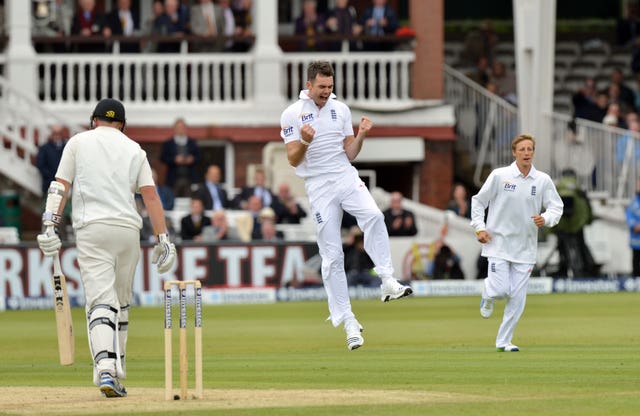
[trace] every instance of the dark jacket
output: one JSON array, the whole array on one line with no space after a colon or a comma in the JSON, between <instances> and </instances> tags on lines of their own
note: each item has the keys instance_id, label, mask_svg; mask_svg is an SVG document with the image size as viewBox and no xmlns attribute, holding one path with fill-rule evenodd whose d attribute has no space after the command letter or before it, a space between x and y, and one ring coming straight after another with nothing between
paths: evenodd
<instances>
[{"instance_id":1,"label":"dark jacket","mask_svg":"<svg viewBox=\"0 0 640 416\"><path fill-rule=\"evenodd\" d=\"M52 141L49 141L39 148L36 160L36 165L42 177L42 187L43 195L46 196L50 183L55 180L55 174L58 168L66 141L59 146Z\"/></svg>"},{"instance_id":2,"label":"dark jacket","mask_svg":"<svg viewBox=\"0 0 640 416\"><path fill-rule=\"evenodd\" d=\"M389 236L412 236L417 234L417 229L415 223L415 219L414 214L410 211L403 209L399 215L394 215L391 209L387 209L383 213ZM401 217L403 225L402 224L400 228L396 229L393 228L393 223L395 219ZM404 227L404 222L405 218L412 218L412 226L408 228Z\"/></svg>"},{"instance_id":3,"label":"dark jacket","mask_svg":"<svg viewBox=\"0 0 640 416\"><path fill-rule=\"evenodd\" d=\"M213 210L213 198L209 189L206 183L201 183L198 188L196 197L202 200L206 210ZM229 208L229 203L228 196L226 191L220 184L216 184L215 187L217 190L219 198L223 208Z\"/></svg>"},{"instance_id":4,"label":"dark jacket","mask_svg":"<svg viewBox=\"0 0 640 416\"><path fill-rule=\"evenodd\" d=\"M181 237L183 241L189 240L193 240L195 236L201 235L203 227L211 225L211 220L207 216L203 215L200 223L197 227L193 222L191 214L189 214L181 219Z\"/></svg>"},{"instance_id":5,"label":"dark jacket","mask_svg":"<svg viewBox=\"0 0 640 416\"><path fill-rule=\"evenodd\" d=\"M167 165L166 185L172 187L173 187L178 176L178 170L179 166L175 164L175 158L178 153L178 146L172 137L163 143L161 154L161 161ZM189 177L193 183L197 183L198 177L195 167L197 166L201 159L201 155L200 150L195 140L191 138L188 138L186 147L187 149L187 153L194 157L194 161L192 165L186 167Z\"/></svg>"},{"instance_id":6,"label":"dark jacket","mask_svg":"<svg viewBox=\"0 0 640 416\"><path fill-rule=\"evenodd\" d=\"M119 10L116 8L105 16L105 26L110 28L113 35L120 36L124 35L121 20L120 22ZM138 42L120 42L120 51L127 53L135 53L140 52L140 46ZM131 13L133 24L134 31L139 31L140 27L139 18L137 14L132 11Z\"/></svg>"}]
</instances>

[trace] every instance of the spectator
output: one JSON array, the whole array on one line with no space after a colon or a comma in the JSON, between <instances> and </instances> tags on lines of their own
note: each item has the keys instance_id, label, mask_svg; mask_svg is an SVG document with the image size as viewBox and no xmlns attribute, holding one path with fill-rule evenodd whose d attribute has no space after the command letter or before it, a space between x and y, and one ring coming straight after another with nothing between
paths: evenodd
<instances>
[{"instance_id":1,"label":"spectator","mask_svg":"<svg viewBox=\"0 0 640 416\"><path fill-rule=\"evenodd\" d=\"M265 241L280 241L284 239L283 233L276 230L275 224L276 220L276 215L272 208L268 207L265 207L260 210L258 218L259 227L260 227L259 237L253 239L259 239Z\"/></svg>"},{"instance_id":2,"label":"spectator","mask_svg":"<svg viewBox=\"0 0 640 416\"><path fill-rule=\"evenodd\" d=\"M491 72L490 81L496 85L497 89L497 95L517 106L516 81L514 74L510 71L508 71L504 63L494 59Z\"/></svg>"},{"instance_id":3,"label":"spectator","mask_svg":"<svg viewBox=\"0 0 640 416\"><path fill-rule=\"evenodd\" d=\"M150 35L155 34L155 23L158 18L164 13L164 0L154 0L152 6L152 14L144 23L142 31L146 35ZM157 46L156 42L151 41L147 41L142 43L142 51L149 53L153 53L157 52Z\"/></svg>"},{"instance_id":4,"label":"spectator","mask_svg":"<svg viewBox=\"0 0 640 416\"><path fill-rule=\"evenodd\" d=\"M236 35L246 38L234 42L233 50L237 52L245 52L249 50L252 44L252 41L249 37L253 36L252 25L252 18L251 14L252 2L251 0L238 0L240 1L235 1L232 7L234 14L236 31Z\"/></svg>"},{"instance_id":5,"label":"spectator","mask_svg":"<svg viewBox=\"0 0 640 416\"><path fill-rule=\"evenodd\" d=\"M213 212L210 226L204 227L201 240L210 242L234 240L238 240L239 238L237 234L233 228L229 226L225 210L223 209L219 209Z\"/></svg>"},{"instance_id":6,"label":"spectator","mask_svg":"<svg viewBox=\"0 0 640 416\"><path fill-rule=\"evenodd\" d=\"M624 84L624 74L621 68L614 68L611 74L611 81L609 89L610 101L616 101L616 97L612 96L611 87L613 85L617 85L619 92L619 98L618 100L623 108L623 111L636 111L635 104L635 96L632 89L628 87Z\"/></svg>"},{"instance_id":7,"label":"spectator","mask_svg":"<svg viewBox=\"0 0 640 416\"><path fill-rule=\"evenodd\" d=\"M460 263L460 259L447 244L442 243L437 253L434 258L433 265L433 278L445 280L452 279L464 279L464 273L461 268Z\"/></svg>"},{"instance_id":8,"label":"spectator","mask_svg":"<svg viewBox=\"0 0 640 416\"><path fill-rule=\"evenodd\" d=\"M638 178L636 188L636 195L626 209L626 222L629 230L630 240L630 246L632 250L632 276L636 277L640 277L640 178Z\"/></svg>"},{"instance_id":9,"label":"spectator","mask_svg":"<svg viewBox=\"0 0 640 416\"><path fill-rule=\"evenodd\" d=\"M105 19L103 14L96 10L95 0L78 0L78 9L73 20L71 30L71 35L79 35L86 38L101 36L105 23ZM81 43L76 46L76 52L105 52L105 46L103 42L97 42L95 43Z\"/></svg>"},{"instance_id":10,"label":"spectator","mask_svg":"<svg viewBox=\"0 0 640 416\"><path fill-rule=\"evenodd\" d=\"M222 12L224 23L224 33L221 34L225 37L224 44L224 51L233 51L234 45L234 41L232 38L237 35L240 35L241 29L236 30L235 16L230 4L230 0L219 0L218 4Z\"/></svg>"},{"instance_id":11,"label":"spectator","mask_svg":"<svg viewBox=\"0 0 640 416\"><path fill-rule=\"evenodd\" d=\"M489 83L489 62L487 58L481 55L475 62L475 67L471 71L466 74L471 80L486 88ZM490 91L497 94L497 85L494 84L495 90Z\"/></svg>"},{"instance_id":12,"label":"spectator","mask_svg":"<svg viewBox=\"0 0 640 416\"><path fill-rule=\"evenodd\" d=\"M191 201L191 206L190 213L181 219L181 237L183 241L201 241L203 227L210 226L211 222L210 218L205 215L203 201L197 198L193 198Z\"/></svg>"},{"instance_id":13,"label":"spectator","mask_svg":"<svg viewBox=\"0 0 640 416\"><path fill-rule=\"evenodd\" d=\"M375 265L364 249L364 240L362 231L357 226L353 226L349 231L343 245L344 257L344 265L347 277L347 282L349 286L359 286L376 287L381 284L380 278L375 274L374 269Z\"/></svg>"},{"instance_id":14,"label":"spectator","mask_svg":"<svg viewBox=\"0 0 640 416\"><path fill-rule=\"evenodd\" d=\"M357 36L362 33L362 27L358 23L356 8L349 4L349 0L337 0L334 9L330 11L329 16L326 22L326 26L330 34L339 35L346 37ZM332 43L330 49L336 51L341 50L342 42L335 42L337 43ZM358 47L358 42L350 42L350 50L361 49L362 46Z\"/></svg>"},{"instance_id":15,"label":"spectator","mask_svg":"<svg viewBox=\"0 0 640 416\"><path fill-rule=\"evenodd\" d=\"M186 34L189 22L188 18L188 14L181 9L179 4L179 0L165 0L164 8L164 12L155 19L153 33L159 35L171 35L175 37L181 37ZM157 52L164 53L176 53L180 52L180 42L168 42L159 42L157 46Z\"/></svg>"},{"instance_id":16,"label":"spectator","mask_svg":"<svg viewBox=\"0 0 640 416\"><path fill-rule=\"evenodd\" d=\"M48 36L52 37L61 36L68 36L71 32L71 22L74 17L73 8L66 3L65 0L55 0L54 2L40 1L36 3L33 18L32 34L36 36ZM38 52L56 52L61 53L66 51L64 44L52 44L41 45L36 43L34 46ZM0 25L4 24L4 17L0 12ZM0 36L3 32L0 27Z\"/></svg>"},{"instance_id":17,"label":"spectator","mask_svg":"<svg viewBox=\"0 0 640 416\"><path fill-rule=\"evenodd\" d=\"M636 1L629 1L627 4L626 16L617 20L616 25L616 44L622 46L631 46L640 32L640 19L639 21L640 13L639 15L640 9Z\"/></svg>"},{"instance_id":18,"label":"spectator","mask_svg":"<svg viewBox=\"0 0 640 416\"><path fill-rule=\"evenodd\" d=\"M211 38L209 39L194 42L192 46L193 51L198 52L215 52L222 51L224 47L225 23L225 19L222 8L218 5L214 4L212 0L199 0L199 3L192 6L190 14L191 34Z\"/></svg>"},{"instance_id":19,"label":"spectator","mask_svg":"<svg viewBox=\"0 0 640 416\"><path fill-rule=\"evenodd\" d=\"M640 148L635 141L640 135L640 123L638 120L638 115L635 113L631 113L627 116L628 122L628 129L629 131L619 137L616 143L616 161L620 164L626 161L632 165L640 161Z\"/></svg>"},{"instance_id":20,"label":"spectator","mask_svg":"<svg viewBox=\"0 0 640 416\"><path fill-rule=\"evenodd\" d=\"M187 136L187 126L184 119L180 118L174 122L174 135L162 144L161 161L167 165L167 171L165 184L173 189L174 194L179 197L183 197L190 196L191 185L197 182L197 174L196 169L201 158L201 155L199 147L194 139Z\"/></svg>"},{"instance_id":21,"label":"spectator","mask_svg":"<svg viewBox=\"0 0 640 416\"><path fill-rule=\"evenodd\" d=\"M416 229L414 214L410 211L403 208L402 205L403 195L399 192L391 192L390 207L383 212L384 216L384 221L388 230L389 236L413 236L417 234L417 227Z\"/></svg>"},{"instance_id":22,"label":"spectator","mask_svg":"<svg viewBox=\"0 0 640 416\"><path fill-rule=\"evenodd\" d=\"M273 200L272 207L275 211L278 223L287 224L299 224L302 218L306 217L308 215L297 202L294 196L291 194L289 185L286 183L281 183L278 189L278 194Z\"/></svg>"},{"instance_id":23,"label":"spectator","mask_svg":"<svg viewBox=\"0 0 640 416\"><path fill-rule=\"evenodd\" d=\"M206 210L219 210L229 207L229 203L227 193L223 186L220 184L221 174L220 167L216 165L210 165L205 174L205 182L199 186L197 193L197 197L203 200L204 204Z\"/></svg>"},{"instance_id":24,"label":"spectator","mask_svg":"<svg viewBox=\"0 0 640 416\"><path fill-rule=\"evenodd\" d=\"M160 185L158 179L158 174L156 169L152 169L152 175L154 182L156 185L156 190L161 201L164 210L167 211L173 210L174 206L174 195L172 189L165 185Z\"/></svg>"},{"instance_id":25,"label":"spectator","mask_svg":"<svg viewBox=\"0 0 640 416\"><path fill-rule=\"evenodd\" d=\"M65 128L60 125L52 125L48 141L39 148L36 159L36 165L41 175L42 181L41 187L44 198L46 197L50 183L55 180L55 174L58 168L61 158L68 136L65 132Z\"/></svg>"},{"instance_id":26,"label":"spectator","mask_svg":"<svg viewBox=\"0 0 640 416\"><path fill-rule=\"evenodd\" d=\"M36 164L41 176L41 187L43 199L45 203L50 183L55 180L55 174L58 168L66 142L68 138L64 127L60 125L52 125L48 141L39 148L36 158ZM70 200L65 206L63 213L64 222L58 229L58 234L63 241L68 239L72 236L67 230L67 226L62 226L71 224L71 205Z\"/></svg>"},{"instance_id":27,"label":"spectator","mask_svg":"<svg viewBox=\"0 0 640 416\"><path fill-rule=\"evenodd\" d=\"M140 241L143 241L152 243L156 243L157 241L156 233L154 232L149 215L144 204L144 200L136 196L136 207L142 219L142 227L140 231ZM171 242L175 242L175 231L171 219L165 215L165 225L167 229L167 234Z\"/></svg>"},{"instance_id":28,"label":"spectator","mask_svg":"<svg viewBox=\"0 0 640 416\"><path fill-rule=\"evenodd\" d=\"M370 36L376 36L393 35L398 28L399 22L397 14L393 8L387 4L387 0L372 0L372 5L366 8L361 18L361 24L363 28L363 34ZM395 48L392 42L364 42L364 49L369 50L387 51Z\"/></svg>"},{"instance_id":29,"label":"spectator","mask_svg":"<svg viewBox=\"0 0 640 416\"><path fill-rule=\"evenodd\" d=\"M120 36L131 36L140 31L140 24L138 15L131 12L131 0L117 0L117 7L106 15L105 24L103 34L107 39L113 35ZM120 41L120 52L127 53L135 53L140 52L140 46L138 42L124 42Z\"/></svg>"},{"instance_id":30,"label":"spectator","mask_svg":"<svg viewBox=\"0 0 640 416\"><path fill-rule=\"evenodd\" d=\"M478 28L468 33L465 39L462 53L462 57L466 60L468 64L474 64L482 57L486 58L488 63L492 64L495 54L495 48L499 41L498 37L494 30L492 22L489 20L484 20Z\"/></svg>"},{"instance_id":31,"label":"spectator","mask_svg":"<svg viewBox=\"0 0 640 416\"><path fill-rule=\"evenodd\" d=\"M323 35L326 30L326 23L324 17L317 12L317 2L314 0L304 0L302 7L302 14L296 19L294 33L297 35L306 35L306 40L300 44L299 49L301 51L321 51L326 49L326 46L324 42L318 42L317 35Z\"/></svg>"},{"instance_id":32,"label":"spectator","mask_svg":"<svg viewBox=\"0 0 640 416\"><path fill-rule=\"evenodd\" d=\"M601 123L605 115L608 102L608 94L603 91L598 92L595 86L595 82L593 78L587 77L583 86L576 91L572 96L572 102L574 109L574 118L581 118Z\"/></svg>"},{"instance_id":33,"label":"spectator","mask_svg":"<svg viewBox=\"0 0 640 416\"><path fill-rule=\"evenodd\" d=\"M556 188L564 204L563 214L558 224L553 228L553 232L557 235L560 264L558 271L558 277L595 277L599 270L584 239L584 227L594 221L590 203L585 192L580 188L575 171L568 169L563 171L560 179L556 181Z\"/></svg>"},{"instance_id":34,"label":"spectator","mask_svg":"<svg viewBox=\"0 0 640 416\"><path fill-rule=\"evenodd\" d=\"M247 202L247 207L244 212L237 216L236 220L236 224L239 236L242 241L249 242L249 241L261 238L261 228L259 220L260 211L263 209L262 200L257 195L251 195Z\"/></svg>"},{"instance_id":35,"label":"spectator","mask_svg":"<svg viewBox=\"0 0 640 416\"><path fill-rule=\"evenodd\" d=\"M470 199L469 199L466 187L462 183L458 183L454 185L452 193L452 199L448 202L447 210L452 211L459 216L471 219L470 210Z\"/></svg>"},{"instance_id":36,"label":"spectator","mask_svg":"<svg viewBox=\"0 0 640 416\"><path fill-rule=\"evenodd\" d=\"M620 128L627 128L625 120L622 116L620 105L616 102L613 102L608 105L606 114L602 121L604 124ZM615 88L615 85L611 86Z\"/></svg>"},{"instance_id":37,"label":"spectator","mask_svg":"<svg viewBox=\"0 0 640 416\"><path fill-rule=\"evenodd\" d=\"M266 175L264 169L256 169L254 176L254 186L246 186L242 188L240 193L234 198L234 206L239 209L248 209L248 201L251 196L258 196L261 202L261 207L271 206L274 200L274 196L270 189L266 185Z\"/></svg>"}]
</instances>

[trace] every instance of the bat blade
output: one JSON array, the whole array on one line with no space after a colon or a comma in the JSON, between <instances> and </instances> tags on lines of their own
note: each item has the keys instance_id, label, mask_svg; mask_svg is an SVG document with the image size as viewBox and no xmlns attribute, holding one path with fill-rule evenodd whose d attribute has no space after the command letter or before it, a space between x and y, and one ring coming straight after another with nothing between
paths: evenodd
<instances>
[{"instance_id":1,"label":"bat blade","mask_svg":"<svg viewBox=\"0 0 640 416\"><path fill-rule=\"evenodd\" d=\"M55 255L54 260L53 287L54 287L54 308L56 320L60 365L72 365L74 362L74 345L73 324L66 283L66 279L61 270L59 255Z\"/></svg>"}]
</instances>

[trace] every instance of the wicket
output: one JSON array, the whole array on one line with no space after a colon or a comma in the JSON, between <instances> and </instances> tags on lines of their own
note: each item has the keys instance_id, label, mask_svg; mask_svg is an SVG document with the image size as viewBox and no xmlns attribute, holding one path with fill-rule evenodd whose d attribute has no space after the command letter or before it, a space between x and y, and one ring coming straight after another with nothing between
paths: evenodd
<instances>
[{"instance_id":1,"label":"wicket","mask_svg":"<svg viewBox=\"0 0 640 416\"><path fill-rule=\"evenodd\" d=\"M193 286L194 294L195 319L194 334L195 384L194 398L202 398L203 394L202 371L202 303L201 282L197 280L191 280L181 281L165 281L164 286L165 326L165 400L174 400L173 392L172 355L172 287L177 286L179 291L180 328L179 333L180 351L179 355L180 375L180 399L187 399L188 356L187 351L187 286Z\"/></svg>"}]
</instances>

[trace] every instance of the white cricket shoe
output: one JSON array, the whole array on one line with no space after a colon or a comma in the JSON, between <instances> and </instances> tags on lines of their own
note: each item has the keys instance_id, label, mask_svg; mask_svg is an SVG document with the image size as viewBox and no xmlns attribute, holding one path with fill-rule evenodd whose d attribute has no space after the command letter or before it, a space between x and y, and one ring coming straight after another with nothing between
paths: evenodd
<instances>
[{"instance_id":1,"label":"white cricket shoe","mask_svg":"<svg viewBox=\"0 0 640 416\"><path fill-rule=\"evenodd\" d=\"M411 295L413 292L412 287L403 285L393 278L389 278L384 281L381 286L381 299L383 302L387 302L391 300L397 299Z\"/></svg>"},{"instance_id":2,"label":"white cricket shoe","mask_svg":"<svg viewBox=\"0 0 640 416\"><path fill-rule=\"evenodd\" d=\"M490 298L482 298L480 304L480 313L483 318L488 319L492 314L494 307L494 299Z\"/></svg>"},{"instance_id":3,"label":"white cricket shoe","mask_svg":"<svg viewBox=\"0 0 640 416\"><path fill-rule=\"evenodd\" d=\"M508 345L503 347L498 347L497 350L499 352L519 352L519 347L515 345L511 344Z\"/></svg>"},{"instance_id":4,"label":"white cricket shoe","mask_svg":"<svg viewBox=\"0 0 640 416\"><path fill-rule=\"evenodd\" d=\"M353 350L359 348L364 344L364 340L362 336L363 327L359 323L355 318L345 321L344 327L346 332L346 337L347 345L349 350Z\"/></svg>"},{"instance_id":5,"label":"white cricket shoe","mask_svg":"<svg viewBox=\"0 0 640 416\"><path fill-rule=\"evenodd\" d=\"M99 386L101 393L104 397L110 398L125 397L127 396L127 392L124 386L120 383L118 379L107 372L102 372L100 375L100 386Z\"/></svg>"}]
</instances>

